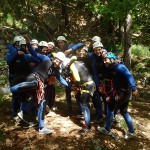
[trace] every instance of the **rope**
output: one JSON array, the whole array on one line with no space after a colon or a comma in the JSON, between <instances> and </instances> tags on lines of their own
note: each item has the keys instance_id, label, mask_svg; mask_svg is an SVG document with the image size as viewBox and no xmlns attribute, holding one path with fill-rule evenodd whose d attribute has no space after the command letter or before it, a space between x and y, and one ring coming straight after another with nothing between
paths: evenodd
<instances>
[{"instance_id":1,"label":"rope","mask_svg":"<svg viewBox=\"0 0 150 150\"><path fill-rule=\"evenodd\" d=\"M42 81L40 80L38 80L38 88L36 92L38 104L40 104L40 103L44 98L44 92L45 94L44 89L44 85Z\"/></svg>"}]
</instances>

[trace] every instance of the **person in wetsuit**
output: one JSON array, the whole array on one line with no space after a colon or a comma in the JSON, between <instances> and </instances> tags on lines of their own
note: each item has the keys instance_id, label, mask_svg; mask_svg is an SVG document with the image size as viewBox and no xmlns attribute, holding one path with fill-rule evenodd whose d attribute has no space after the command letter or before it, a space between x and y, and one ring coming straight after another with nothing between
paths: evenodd
<instances>
[{"instance_id":1,"label":"person in wetsuit","mask_svg":"<svg viewBox=\"0 0 150 150\"><path fill-rule=\"evenodd\" d=\"M36 98L37 98L38 110L38 114L39 130L39 134L48 134L52 133L52 130L48 128L45 127L44 120L45 102L44 82L49 82L49 77L53 71L54 70L56 77L60 83L61 83L66 86L68 86L67 82L63 79L59 71L59 67L62 62L65 58L65 54L61 52L58 52L56 55L54 60L52 62L49 57L45 55L39 53L33 49L30 43L30 39L26 36L27 45L31 54L35 57L41 61L38 64L28 76L27 75L26 81L19 84L15 85L10 88L12 92L16 92L15 93L19 92L23 92L33 90L31 91L35 90Z\"/></svg>"}]
</instances>

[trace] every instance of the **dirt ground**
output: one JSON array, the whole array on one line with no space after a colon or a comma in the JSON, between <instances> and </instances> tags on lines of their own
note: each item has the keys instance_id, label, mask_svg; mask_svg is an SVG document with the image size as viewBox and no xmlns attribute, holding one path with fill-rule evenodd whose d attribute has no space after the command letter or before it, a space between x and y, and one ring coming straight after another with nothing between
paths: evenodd
<instances>
[{"instance_id":1,"label":"dirt ground","mask_svg":"<svg viewBox=\"0 0 150 150\"><path fill-rule=\"evenodd\" d=\"M48 128L54 129L52 135L39 135L36 127L28 128L24 128L15 124L12 118L10 109L11 107L10 96L5 96L0 104L0 147L1 150L84 150L82 149L89 150L150 150L150 105L149 92L149 88L145 89L146 95L141 98L132 101L132 106L130 106L129 110L132 117L137 134L137 138L128 140L123 139L124 131L125 127L121 118L122 117L118 115L120 119L120 123L113 125L113 130L119 135L120 139L116 140L109 136L99 133L97 129L98 124L92 121L92 131L82 137L79 133L84 123L83 119L78 119L73 116L69 117L67 106L64 96L64 94L58 94L56 100L56 104L57 110L49 112L46 116L45 122ZM76 111L76 104L74 100L74 111ZM73 114L76 115L76 113Z\"/></svg>"}]
</instances>

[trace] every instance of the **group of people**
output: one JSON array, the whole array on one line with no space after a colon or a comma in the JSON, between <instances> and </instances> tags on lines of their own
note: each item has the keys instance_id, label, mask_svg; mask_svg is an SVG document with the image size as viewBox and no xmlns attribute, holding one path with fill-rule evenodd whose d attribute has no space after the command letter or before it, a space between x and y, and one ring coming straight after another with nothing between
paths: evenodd
<instances>
[{"instance_id":1,"label":"group of people","mask_svg":"<svg viewBox=\"0 0 150 150\"><path fill-rule=\"evenodd\" d=\"M124 118L128 127L128 130L124 138L132 138L136 136L131 117L128 112L128 104L132 98L132 95L136 97L138 93L137 90L134 79L131 73L123 63L118 58L115 54L106 50L103 46L100 36L94 36L91 40L90 46L82 42L76 44L68 45L66 38L62 35L57 37L56 43L43 41L39 42L35 39L30 39L26 34L24 37L20 36L15 36L13 44L7 44L8 51L6 58L9 69L9 77L10 87L12 94L12 108L13 116L16 121L20 121L20 119L28 123L25 119L24 116L32 112L38 117L39 130L39 134L48 134L52 133L52 130L46 127L44 123L45 107L52 108L55 104L55 87L56 79L65 86L66 99L68 106L68 112L70 115L73 113L71 92L74 88L76 91L75 97L78 105L78 114L83 116L85 123L83 128L79 133L83 135L91 131L91 115L89 102L91 98L96 112L95 118L98 123L102 122L105 114L106 118L106 122L104 127L98 126L98 131L104 134L112 135L112 130L111 130L114 117L119 111ZM104 103L104 111L102 105Z\"/></svg>"}]
</instances>

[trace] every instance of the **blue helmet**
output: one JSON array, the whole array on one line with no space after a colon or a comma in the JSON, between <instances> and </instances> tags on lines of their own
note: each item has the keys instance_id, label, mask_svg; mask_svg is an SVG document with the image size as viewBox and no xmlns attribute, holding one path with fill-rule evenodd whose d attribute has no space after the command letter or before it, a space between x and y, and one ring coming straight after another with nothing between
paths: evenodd
<instances>
[{"instance_id":1,"label":"blue helmet","mask_svg":"<svg viewBox=\"0 0 150 150\"><path fill-rule=\"evenodd\" d=\"M108 52L106 58L113 58L115 60L119 59L118 58L113 52Z\"/></svg>"}]
</instances>

